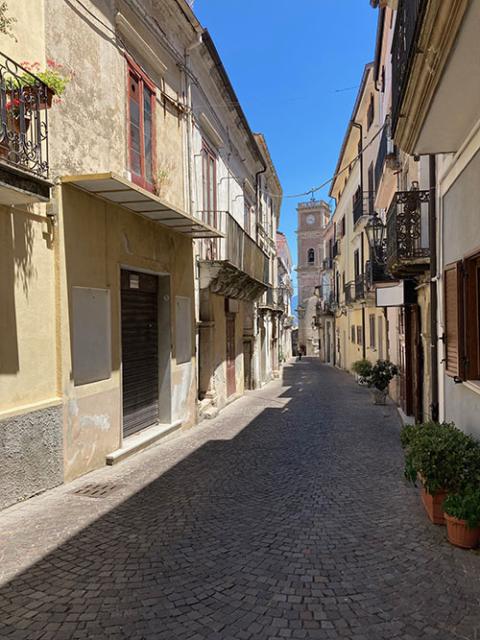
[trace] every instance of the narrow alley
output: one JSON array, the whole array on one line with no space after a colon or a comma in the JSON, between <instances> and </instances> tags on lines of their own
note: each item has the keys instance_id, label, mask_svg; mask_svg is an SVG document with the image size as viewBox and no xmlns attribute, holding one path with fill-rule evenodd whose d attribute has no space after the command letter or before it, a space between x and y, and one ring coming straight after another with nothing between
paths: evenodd
<instances>
[{"instance_id":1,"label":"narrow alley","mask_svg":"<svg viewBox=\"0 0 480 640\"><path fill-rule=\"evenodd\" d=\"M400 426L394 405L373 406L370 391L357 385L350 375L307 358L284 367L282 378L237 400L217 417L160 444L113 468L103 468L0 513L0 638L20 640L120 639L137 640L266 640L270 638L306 638L356 640L437 638L447 640L477 638L478 623L480 557L475 552L464 552L447 544L444 528L428 523L415 491L402 480L403 458L399 440Z\"/></svg>"}]
</instances>

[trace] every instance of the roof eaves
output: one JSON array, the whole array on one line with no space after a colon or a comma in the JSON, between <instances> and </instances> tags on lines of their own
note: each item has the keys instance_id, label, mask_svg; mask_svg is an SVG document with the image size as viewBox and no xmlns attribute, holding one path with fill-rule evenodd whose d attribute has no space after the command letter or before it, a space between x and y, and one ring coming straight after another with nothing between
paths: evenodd
<instances>
[{"instance_id":1,"label":"roof eaves","mask_svg":"<svg viewBox=\"0 0 480 640\"><path fill-rule=\"evenodd\" d=\"M359 90L357 94L352 113L342 144L334 174L334 178L329 191L329 196L333 197L332 193L334 189L337 174L346 167L341 167L341 163L343 159L353 126L360 104L363 95L365 90L369 72L373 66L373 61L365 65Z\"/></svg>"}]
</instances>

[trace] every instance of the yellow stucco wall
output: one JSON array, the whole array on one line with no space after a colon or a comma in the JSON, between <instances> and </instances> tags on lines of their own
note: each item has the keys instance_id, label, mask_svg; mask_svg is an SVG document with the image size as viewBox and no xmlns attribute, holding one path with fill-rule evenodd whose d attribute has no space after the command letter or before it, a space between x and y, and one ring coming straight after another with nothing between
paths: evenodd
<instances>
[{"instance_id":1,"label":"yellow stucco wall","mask_svg":"<svg viewBox=\"0 0 480 640\"><path fill-rule=\"evenodd\" d=\"M192 243L190 239L167 231L153 222L102 201L71 187L64 187L62 197L62 231L65 253L65 309L71 321L63 323L65 350L63 380L63 390L65 398L65 477L69 480L104 463L106 455L121 445L121 377L120 373L121 353L120 322L120 270L122 266L162 274L170 274L170 300L172 357L170 365L172 387L180 388L174 399L176 406L172 406L173 417L182 418L187 427L195 421L195 361L193 352L191 362L177 365L175 357L175 295L191 298L193 315L193 272ZM79 386L74 386L70 351L72 310L71 292L73 286L106 288L110 290L112 350L112 374L109 379ZM192 353L194 343L192 321Z\"/></svg>"},{"instance_id":2,"label":"yellow stucco wall","mask_svg":"<svg viewBox=\"0 0 480 640\"><path fill-rule=\"evenodd\" d=\"M0 207L0 361L0 418L13 411L26 411L41 403L55 402L57 394L56 386L55 311L55 268L54 231L44 214L30 212L26 209Z\"/></svg>"}]
</instances>

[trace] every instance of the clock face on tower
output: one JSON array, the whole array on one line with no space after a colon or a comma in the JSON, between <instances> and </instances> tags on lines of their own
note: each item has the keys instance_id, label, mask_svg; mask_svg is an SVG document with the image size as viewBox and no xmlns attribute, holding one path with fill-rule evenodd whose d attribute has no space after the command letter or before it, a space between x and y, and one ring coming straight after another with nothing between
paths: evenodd
<instances>
[{"instance_id":1,"label":"clock face on tower","mask_svg":"<svg viewBox=\"0 0 480 640\"><path fill-rule=\"evenodd\" d=\"M309 214L306 218L306 223L310 225L315 223L315 216L313 214Z\"/></svg>"}]
</instances>

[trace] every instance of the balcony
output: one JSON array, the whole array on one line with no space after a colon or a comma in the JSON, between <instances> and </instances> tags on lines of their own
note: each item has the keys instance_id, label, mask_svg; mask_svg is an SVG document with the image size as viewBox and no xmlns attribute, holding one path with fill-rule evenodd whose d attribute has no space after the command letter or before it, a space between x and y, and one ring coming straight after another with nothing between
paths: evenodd
<instances>
[{"instance_id":1,"label":"balcony","mask_svg":"<svg viewBox=\"0 0 480 640\"><path fill-rule=\"evenodd\" d=\"M19 64L3 54L0 54L0 204L13 205L37 202L45 202L49 200L51 183L48 182L48 124L47 111L51 103L53 94L42 81Z\"/></svg>"},{"instance_id":2,"label":"balcony","mask_svg":"<svg viewBox=\"0 0 480 640\"><path fill-rule=\"evenodd\" d=\"M374 204L375 208L384 209L388 207L392 193L395 189L397 181L395 172L399 169L400 165L398 155L398 151L391 138L389 120L387 120L383 129L374 171L375 175L376 194Z\"/></svg>"},{"instance_id":3,"label":"balcony","mask_svg":"<svg viewBox=\"0 0 480 640\"><path fill-rule=\"evenodd\" d=\"M200 288L209 288L213 293L237 299L250 300L258 299L267 289L270 283L269 276L269 257L243 229L235 219L227 211L216 213L217 219L215 226L225 237L203 240L200 252Z\"/></svg>"},{"instance_id":4,"label":"balcony","mask_svg":"<svg viewBox=\"0 0 480 640\"><path fill-rule=\"evenodd\" d=\"M350 281L345 284L344 288L344 292L345 304L347 305L351 305L354 303L355 299L355 283L354 281Z\"/></svg>"},{"instance_id":5,"label":"balcony","mask_svg":"<svg viewBox=\"0 0 480 640\"><path fill-rule=\"evenodd\" d=\"M270 286L263 295L259 302L259 308L264 308L269 309L273 311L278 311L284 313L287 311L287 293L285 288L281 287L274 288Z\"/></svg>"},{"instance_id":6,"label":"balcony","mask_svg":"<svg viewBox=\"0 0 480 640\"><path fill-rule=\"evenodd\" d=\"M344 288L345 300L346 305L352 305L357 302L361 302L365 300L367 292L367 287L366 285L367 281L366 274L359 274L355 279L346 283Z\"/></svg>"},{"instance_id":7,"label":"balcony","mask_svg":"<svg viewBox=\"0 0 480 640\"><path fill-rule=\"evenodd\" d=\"M354 227L363 216L369 216L373 214L374 208L374 201L375 195L373 191L362 192L361 187L358 188L353 197L353 221Z\"/></svg>"},{"instance_id":8,"label":"balcony","mask_svg":"<svg viewBox=\"0 0 480 640\"><path fill-rule=\"evenodd\" d=\"M395 31L392 46L392 128L395 133L401 113L402 104L413 60L417 51L416 45L426 5L428 0L399 0L395 26Z\"/></svg>"},{"instance_id":9,"label":"balcony","mask_svg":"<svg viewBox=\"0 0 480 640\"><path fill-rule=\"evenodd\" d=\"M319 301L317 303L317 315L331 315L334 313L335 305L335 299L334 292L331 290L324 291L322 290L319 292L321 293Z\"/></svg>"},{"instance_id":10,"label":"balcony","mask_svg":"<svg viewBox=\"0 0 480 640\"><path fill-rule=\"evenodd\" d=\"M383 283L388 282L392 282L393 280L392 276L387 272L385 262L383 261L379 261L374 256L371 260L367 261L365 266L366 278L366 285L368 289L374 288L375 284Z\"/></svg>"},{"instance_id":11,"label":"balcony","mask_svg":"<svg viewBox=\"0 0 480 640\"><path fill-rule=\"evenodd\" d=\"M387 228L386 265L387 270L393 277L398 279L414 277L427 269L429 265L430 255L428 229L429 192L415 189L409 191L396 192L388 211L386 224Z\"/></svg>"},{"instance_id":12,"label":"balcony","mask_svg":"<svg viewBox=\"0 0 480 640\"><path fill-rule=\"evenodd\" d=\"M366 279L365 274L360 274L356 276L354 283L355 301L360 301L365 299L366 293Z\"/></svg>"}]
</instances>

